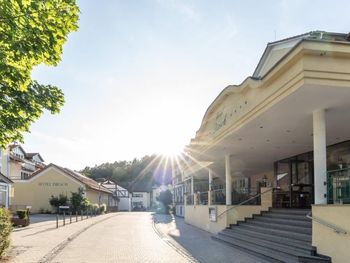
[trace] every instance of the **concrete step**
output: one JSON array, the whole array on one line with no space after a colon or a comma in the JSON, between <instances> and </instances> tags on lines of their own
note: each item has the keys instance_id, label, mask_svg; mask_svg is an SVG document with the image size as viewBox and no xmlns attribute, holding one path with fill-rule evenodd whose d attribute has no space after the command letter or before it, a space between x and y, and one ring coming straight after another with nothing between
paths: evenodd
<instances>
[{"instance_id":1,"label":"concrete step","mask_svg":"<svg viewBox=\"0 0 350 263\"><path fill-rule=\"evenodd\" d=\"M272 212L274 213L268 212L262 212L261 216L265 217L274 218L287 219L303 221L310 222L311 220L304 215L298 214L290 214L284 213Z\"/></svg>"},{"instance_id":2,"label":"concrete step","mask_svg":"<svg viewBox=\"0 0 350 263\"><path fill-rule=\"evenodd\" d=\"M303 215L305 216L312 210L308 209L299 209L277 208L270 208L269 212L273 213L288 214L299 215Z\"/></svg>"},{"instance_id":3,"label":"concrete step","mask_svg":"<svg viewBox=\"0 0 350 263\"><path fill-rule=\"evenodd\" d=\"M296 257L301 256L311 256L311 252L309 247L309 249L305 248L299 248L292 246L287 245L289 244L284 244L280 242L275 242L262 239L258 237L254 237L238 233L234 233L229 231L222 231L218 234L221 235L226 235L226 236L238 239L264 247L289 254Z\"/></svg>"},{"instance_id":4,"label":"concrete step","mask_svg":"<svg viewBox=\"0 0 350 263\"><path fill-rule=\"evenodd\" d=\"M282 237L287 237L298 240L304 241L311 242L311 235L309 234L305 234L288 231L276 229L272 229L261 226L250 224L249 224L245 223L247 224L242 224L237 227L247 228L257 232L270 234Z\"/></svg>"},{"instance_id":5,"label":"concrete step","mask_svg":"<svg viewBox=\"0 0 350 263\"><path fill-rule=\"evenodd\" d=\"M250 243L242 240L231 237L229 237L222 235L216 235L212 237L212 238L239 249L251 254L268 261L272 263L282 263L280 262L288 263L297 263L298 261L298 257L294 256L281 252L271 249Z\"/></svg>"},{"instance_id":6,"label":"concrete step","mask_svg":"<svg viewBox=\"0 0 350 263\"><path fill-rule=\"evenodd\" d=\"M283 224L284 225L296 226L307 227L311 228L312 227L312 223L311 221L301 220L284 219L280 218L266 217L260 215L255 215L253 218L254 220L259 221Z\"/></svg>"},{"instance_id":7,"label":"concrete step","mask_svg":"<svg viewBox=\"0 0 350 263\"><path fill-rule=\"evenodd\" d=\"M298 259L300 263L331 263L331 258L326 256L299 256Z\"/></svg>"},{"instance_id":8,"label":"concrete step","mask_svg":"<svg viewBox=\"0 0 350 263\"><path fill-rule=\"evenodd\" d=\"M227 229L222 231L229 231L235 234L236 233L253 237L263 240L271 241L277 243L282 243L289 246L297 248L306 249L312 249L311 244L311 242L307 242L293 239L288 237L284 237L276 236L272 234L260 233L250 229L246 229L238 227L234 227L233 229Z\"/></svg>"},{"instance_id":9,"label":"concrete step","mask_svg":"<svg viewBox=\"0 0 350 263\"><path fill-rule=\"evenodd\" d=\"M247 219L247 220L244 224L256 225L259 226L272 229L276 229L285 231L289 231L297 233L307 234L311 235L312 233L312 229L309 227L298 226L292 225L283 224L274 222L270 222L260 221L252 219Z\"/></svg>"}]
</instances>

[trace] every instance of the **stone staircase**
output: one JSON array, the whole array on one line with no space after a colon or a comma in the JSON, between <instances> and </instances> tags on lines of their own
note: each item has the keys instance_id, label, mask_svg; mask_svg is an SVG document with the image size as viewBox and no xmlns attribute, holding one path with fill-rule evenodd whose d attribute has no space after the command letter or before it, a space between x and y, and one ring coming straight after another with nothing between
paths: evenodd
<instances>
[{"instance_id":1,"label":"stone staircase","mask_svg":"<svg viewBox=\"0 0 350 263\"><path fill-rule=\"evenodd\" d=\"M251 218L223 230L211 238L244 251L257 257L267 262L283 262L290 263L303 262L307 263L316 262L331 262L329 257L317 255L315 248L311 246L312 225L311 220L306 217L310 210L302 209L271 209L267 212L263 212L259 215L255 215Z\"/></svg>"}]
</instances>

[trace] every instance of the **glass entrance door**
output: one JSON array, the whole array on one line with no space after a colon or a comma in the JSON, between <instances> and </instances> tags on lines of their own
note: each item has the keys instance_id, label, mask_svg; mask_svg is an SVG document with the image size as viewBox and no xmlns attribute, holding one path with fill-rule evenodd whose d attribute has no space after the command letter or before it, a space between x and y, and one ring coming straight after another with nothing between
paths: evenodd
<instances>
[{"instance_id":1,"label":"glass entrance door","mask_svg":"<svg viewBox=\"0 0 350 263\"><path fill-rule=\"evenodd\" d=\"M274 207L285 208L309 208L313 202L313 166L312 153L307 153L301 155L286 159L275 163L275 171L276 185L278 190L274 194Z\"/></svg>"},{"instance_id":2,"label":"glass entrance door","mask_svg":"<svg viewBox=\"0 0 350 263\"><path fill-rule=\"evenodd\" d=\"M301 157L296 160L291 160L290 164L291 172L290 197L291 196L290 202L290 207L299 208L310 208L313 201L313 163L308 160L303 160Z\"/></svg>"}]
</instances>

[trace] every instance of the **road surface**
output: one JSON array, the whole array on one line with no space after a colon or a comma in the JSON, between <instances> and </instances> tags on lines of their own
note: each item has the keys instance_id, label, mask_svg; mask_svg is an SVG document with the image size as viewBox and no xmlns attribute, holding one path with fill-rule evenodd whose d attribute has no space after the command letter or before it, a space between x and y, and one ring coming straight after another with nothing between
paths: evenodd
<instances>
[{"instance_id":1,"label":"road surface","mask_svg":"<svg viewBox=\"0 0 350 263\"><path fill-rule=\"evenodd\" d=\"M48 259L51 262L180 262L189 262L189 260L170 246L153 230L152 217L151 213L146 213L126 213L114 216L96 224L80 234L65 245L59 252Z\"/></svg>"}]
</instances>

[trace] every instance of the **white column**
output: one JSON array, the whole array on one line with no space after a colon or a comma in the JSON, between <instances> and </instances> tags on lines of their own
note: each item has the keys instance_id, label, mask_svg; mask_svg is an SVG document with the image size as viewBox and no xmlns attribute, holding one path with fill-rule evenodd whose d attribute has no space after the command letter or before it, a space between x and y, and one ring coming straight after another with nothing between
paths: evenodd
<instances>
[{"instance_id":1,"label":"white column","mask_svg":"<svg viewBox=\"0 0 350 263\"><path fill-rule=\"evenodd\" d=\"M212 189L212 184L213 176L212 171L213 170L209 169L208 181L209 185L208 196L208 205L212 205L212 197L211 195L212 191L211 193Z\"/></svg>"},{"instance_id":2,"label":"white column","mask_svg":"<svg viewBox=\"0 0 350 263\"><path fill-rule=\"evenodd\" d=\"M213 174L211 169L209 169L209 177L208 175L209 179L208 178L209 182L209 191L213 190L212 189L212 186Z\"/></svg>"},{"instance_id":3,"label":"white column","mask_svg":"<svg viewBox=\"0 0 350 263\"><path fill-rule=\"evenodd\" d=\"M194 202L190 205L196 205L196 196L194 190L194 179L192 175L191 180L191 194L193 201Z\"/></svg>"},{"instance_id":4,"label":"white column","mask_svg":"<svg viewBox=\"0 0 350 263\"><path fill-rule=\"evenodd\" d=\"M194 179L192 175L191 180L191 195L195 194L194 193Z\"/></svg>"},{"instance_id":5,"label":"white column","mask_svg":"<svg viewBox=\"0 0 350 263\"><path fill-rule=\"evenodd\" d=\"M327 204L327 184L326 186L327 178L327 163L326 140L326 125L325 110L318 110L313 112L313 137L314 159L314 186L315 204Z\"/></svg>"},{"instance_id":6,"label":"white column","mask_svg":"<svg viewBox=\"0 0 350 263\"><path fill-rule=\"evenodd\" d=\"M230 161L230 157L231 156L227 155L225 157L225 173L226 191L226 205L232 205L232 187L231 170Z\"/></svg>"}]
</instances>

